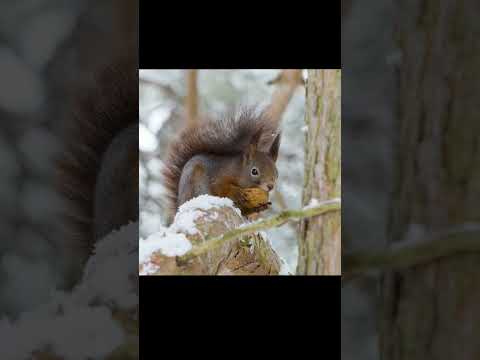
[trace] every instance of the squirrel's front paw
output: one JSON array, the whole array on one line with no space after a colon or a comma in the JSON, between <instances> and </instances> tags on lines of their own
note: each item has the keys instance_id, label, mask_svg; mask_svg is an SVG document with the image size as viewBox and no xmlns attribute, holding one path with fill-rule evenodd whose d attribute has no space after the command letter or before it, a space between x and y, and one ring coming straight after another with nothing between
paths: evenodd
<instances>
[{"instance_id":1,"label":"squirrel's front paw","mask_svg":"<svg viewBox=\"0 0 480 360\"><path fill-rule=\"evenodd\" d=\"M271 204L271 202L267 202L267 203L257 206L253 208L243 209L242 212L245 215L249 215L258 213L266 210L270 208Z\"/></svg>"},{"instance_id":2,"label":"squirrel's front paw","mask_svg":"<svg viewBox=\"0 0 480 360\"><path fill-rule=\"evenodd\" d=\"M268 209L269 209L272 204L271 202L268 202L264 204L258 206L253 209L253 212L259 212L264 211Z\"/></svg>"}]
</instances>

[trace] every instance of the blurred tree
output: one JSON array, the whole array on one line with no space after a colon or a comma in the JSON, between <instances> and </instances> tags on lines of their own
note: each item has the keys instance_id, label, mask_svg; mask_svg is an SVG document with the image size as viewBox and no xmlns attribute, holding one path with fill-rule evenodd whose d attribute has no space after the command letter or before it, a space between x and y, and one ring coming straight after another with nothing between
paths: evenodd
<instances>
[{"instance_id":1,"label":"blurred tree","mask_svg":"<svg viewBox=\"0 0 480 360\"><path fill-rule=\"evenodd\" d=\"M186 112L186 125L191 127L195 125L198 120L198 91L197 82L198 70L186 70L186 79L187 89L185 102Z\"/></svg>"},{"instance_id":2,"label":"blurred tree","mask_svg":"<svg viewBox=\"0 0 480 360\"><path fill-rule=\"evenodd\" d=\"M279 126L282 116L286 109L295 91L299 85L303 84L302 70L298 69L286 69L281 71L276 78L268 82L268 85L276 84L276 88L271 98L270 103L267 109L267 112L273 122L274 122Z\"/></svg>"},{"instance_id":3,"label":"blurred tree","mask_svg":"<svg viewBox=\"0 0 480 360\"><path fill-rule=\"evenodd\" d=\"M342 0L341 3L341 12L342 20L345 20L343 19L348 18L351 12L353 4L353 0Z\"/></svg>"},{"instance_id":4,"label":"blurred tree","mask_svg":"<svg viewBox=\"0 0 480 360\"><path fill-rule=\"evenodd\" d=\"M304 177L303 204L307 205L316 200L320 201L341 197L341 129L340 106L341 70L309 70L308 74L306 104L306 122L308 127L306 143L305 173ZM300 225L299 246L299 256L297 268L297 275L332 275L341 273L341 212L334 212L303 220Z\"/></svg>"},{"instance_id":5,"label":"blurred tree","mask_svg":"<svg viewBox=\"0 0 480 360\"><path fill-rule=\"evenodd\" d=\"M397 3L399 16L396 35L402 55L398 62L399 89L397 123L399 137L396 161L397 173L390 213L389 242L393 245L420 240L429 235L464 227L465 223L478 223L480 217L480 167L478 105L478 94L480 90L478 59L480 55L480 46L473 46L472 40L480 36L478 17L472 14L472 8L479 10L477 1L406 1ZM448 359L480 359L480 343L477 338L480 333L480 278L478 274L479 254L463 254L442 257L424 264L385 274L382 285L383 306L380 333L382 358L387 360Z\"/></svg>"}]
</instances>

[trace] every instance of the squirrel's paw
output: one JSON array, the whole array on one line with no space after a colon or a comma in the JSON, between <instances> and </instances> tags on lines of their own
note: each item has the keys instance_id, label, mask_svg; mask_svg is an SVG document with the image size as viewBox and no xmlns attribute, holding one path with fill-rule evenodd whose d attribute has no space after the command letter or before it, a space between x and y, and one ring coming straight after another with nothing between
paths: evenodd
<instances>
[{"instance_id":1,"label":"squirrel's paw","mask_svg":"<svg viewBox=\"0 0 480 360\"><path fill-rule=\"evenodd\" d=\"M272 204L271 202L267 202L267 203L260 205L252 209L254 213L255 212L259 212L264 211L270 208Z\"/></svg>"}]
</instances>

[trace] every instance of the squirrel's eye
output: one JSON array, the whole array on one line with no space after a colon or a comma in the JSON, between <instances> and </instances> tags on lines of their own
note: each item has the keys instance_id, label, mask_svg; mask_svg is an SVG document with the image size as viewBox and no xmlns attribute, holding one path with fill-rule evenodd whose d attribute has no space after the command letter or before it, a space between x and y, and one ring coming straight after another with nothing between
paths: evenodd
<instances>
[{"instance_id":1,"label":"squirrel's eye","mask_svg":"<svg viewBox=\"0 0 480 360\"><path fill-rule=\"evenodd\" d=\"M258 169L254 167L251 169L251 174L254 176L258 176L259 174Z\"/></svg>"}]
</instances>

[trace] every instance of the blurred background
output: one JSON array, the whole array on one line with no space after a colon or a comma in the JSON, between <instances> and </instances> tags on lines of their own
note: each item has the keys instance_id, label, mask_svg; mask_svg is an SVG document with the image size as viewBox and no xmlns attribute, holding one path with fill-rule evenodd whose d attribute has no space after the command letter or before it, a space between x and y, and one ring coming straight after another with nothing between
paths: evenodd
<instances>
[{"instance_id":1,"label":"blurred background","mask_svg":"<svg viewBox=\"0 0 480 360\"><path fill-rule=\"evenodd\" d=\"M344 0L342 4L342 202L342 252L350 252L360 250L383 248L386 244L389 208L393 176L393 169L395 90L395 69L401 55L395 45L393 35L394 1L372 0L368 2L368 7L364 2L356 0ZM380 305L378 274L372 273L342 285L342 309L341 318L342 340L342 360L379 359L377 330L378 324L377 312Z\"/></svg>"},{"instance_id":2,"label":"blurred background","mask_svg":"<svg viewBox=\"0 0 480 360\"><path fill-rule=\"evenodd\" d=\"M167 222L163 201L164 191L160 175L162 164L169 142L184 125L186 110L186 97L188 89L188 72L184 70L164 70L143 69L139 71L139 103L140 125L139 136L140 158L140 190L139 194L140 224L140 235L143 239L150 234L160 230ZM264 107L269 104L276 89L276 84L268 84L280 74L281 70L200 70L195 73L198 96L198 113L212 117L221 116L223 112L240 107L257 105ZM279 177L272 199L272 209L268 210L265 215L286 208L299 208L301 204L304 164L304 123L305 89L303 85L296 87L283 115L281 126L283 132L278 163ZM273 247L292 269L296 268L298 253L295 225L286 225L267 231ZM306 71L302 71L302 75L306 77Z\"/></svg>"},{"instance_id":3,"label":"blurred background","mask_svg":"<svg viewBox=\"0 0 480 360\"><path fill-rule=\"evenodd\" d=\"M4 0L0 5L0 223L0 320L5 316L16 317L20 312L31 309L48 301L54 289L69 287L79 273L82 264L75 254L76 246L63 236L60 213L64 206L56 192L55 159L62 149L61 138L62 130L67 122L72 120L73 112L72 103L85 94L86 89L91 87L98 71L122 54L137 54L137 2L128 0L120 2L111 0L90 1L86 0Z\"/></svg>"}]
</instances>

